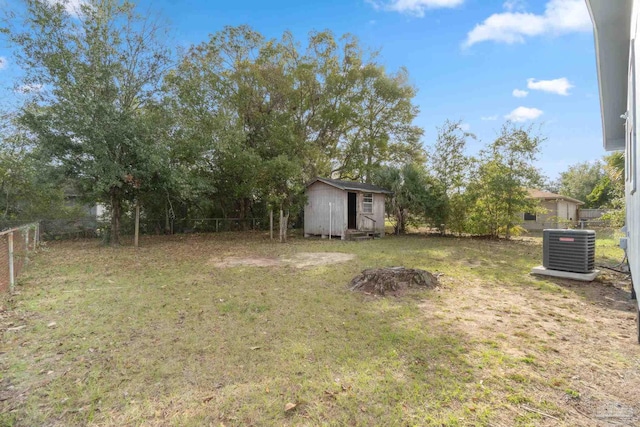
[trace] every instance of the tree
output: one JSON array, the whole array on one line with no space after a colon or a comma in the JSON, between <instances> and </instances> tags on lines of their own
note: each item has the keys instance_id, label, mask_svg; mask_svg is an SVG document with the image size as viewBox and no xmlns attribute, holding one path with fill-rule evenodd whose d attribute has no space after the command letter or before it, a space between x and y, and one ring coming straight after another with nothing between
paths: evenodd
<instances>
[{"instance_id":1,"label":"tree","mask_svg":"<svg viewBox=\"0 0 640 427\"><path fill-rule=\"evenodd\" d=\"M402 69L396 74L387 74L383 67L374 63L362 64L357 77L355 90L359 95L352 101L350 118L351 122L350 129L344 139L339 171L341 177L371 182L373 171L386 162L393 162L397 164L405 164L413 162L422 162L424 154L420 145L420 138L423 133L422 129L411 124L420 110L411 103L416 94L415 88L409 84L409 77L406 69Z\"/></svg>"},{"instance_id":2,"label":"tree","mask_svg":"<svg viewBox=\"0 0 640 427\"><path fill-rule=\"evenodd\" d=\"M437 128L438 134L435 144L429 158L432 171L436 179L440 181L447 194L461 193L468 178L470 166L470 159L465 155L466 143L469 138L475 139L475 135L462 129L462 120L454 121L446 120L442 126Z\"/></svg>"},{"instance_id":3,"label":"tree","mask_svg":"<svg viewBox=\"0 0 640 427\"><path fill-rule=\"evenodd\" d=\"M599 207L599 203L606 203L606 200L597 200L603 197L608 198L608 194L600 192L600 197L592 197L590 201L589 196L603 179L605 175L601 161L595 162L585 162L576 164L569 167L567 171L561 173L558 184L558 190L560 194L574 198L585 202L584 208L595 207Z\"/></svg>"},{"instance_id":4,"label":"tree","mask_svg":"<svg viewBox=\"0 0 640 427\"><path fill-rule=\"evenodd\" d=\"M333 174L358 180L370 180L373 170L385 162L404 162L420 156L419 136L422 130L410 124L418 111L410 102L416 91L409 85L406 71L390 74L367 58L354 37L346 35L337 40L331 32L312 32L304 49L286 32L280 40L268 40L247 26L224 28L207 42L190 49L166 78L167 103L177 120L176 145L182 147L198 166L191 169L198 176L205 176L211 186L204 199L216 199L224 206L223 210L242 218L257 205L283 211L283 221L287 221L289 212L299 212L304 182L318 175L329 176Z\"/></svg>"},{"instance_id":5,"label":"tree","mask_svg":"<svg viewBox=\"0 0 640 427\"><path fill-rule=\"evenodd\" d=\"M482 152L474 178L468 188L473 201L470 216L470 232L477 234L486 234L496 239L502 232L508 240L515 225L520 222L519 215L523 212L536 210L536 203L528 197L527 188L538 186L542 180L539 172L533 165L543 139L535 133L531 127L527 128L519 127L508 121L502 128L499 137Z\"/></svg>"},{"instance_id":6,"label":"tree","mask_svg":"<svg viewBox=\"0 0 640 427\"><path fill-rule=\"evenodd\" d=\"M155 173L153 162L157 129L149 127L143 111L156 103L160 84L171 59L170 52L162 43L163 30L158 24L136 14L133 3L126 0L89 0L81 4L75 14L69 14L66 1L23 0L27 10L20 25L9 31L9 40L16 48L17 61L25 71L24 84L44 88L21 111L20 123L36 136L40 148L65 169L69 176L76 178L83 189L97 200L109 203L111 218L111 244L119 244L120 224L124 201L134 197L132 178L137 182L149 182Z\"/></svg>"},{"instance_id":7,"label":"tree","mask_svg":"<svg viewBox=\"0 0 640 427\"><path fill-rule=\"evenodd\" d=\"M462 129L462 120L454 121L446 120L442 126L437 128L438 132L436 142L429 157L429 163L435 177L441 185L448 199L443 208L443 233L449 227L455 232L461 233L464 227L468 206L463 195L463 191L470 173L471 161L465 154L467 139L476 137Z\"/></svg>"},{"instance_id":8,"label":"tree","mask_svg":"<svg viewBox=\"0 0 640 427\"><path fill-rule=\"evenodd\" d=\"M430 224L439 227L441 223L445 196L442 188L433 178L429 177L423 167L417 164L408 164L401 167L385 166L377 169L372 177L375 184L394 192L387 200L387 213L395 219L394 230L395 234L404 234L408 224L419 225L426 221Z\"/></svg>"},{"instance_id":9,"label":"tree","mask_svg":"<svg viewBox=\"0 0 640 427\"><path fill-rule=\"evenodd\" d=\"M31 221L44 218L51 219L66 217L70 215L81 216L80 208L68 207L65 203L65 190L68 185L60 169L50 164L40 156L40 152L33 144L24 130L16 126L12 115L6 115L0 124L0 219L5 220Z\"/></svg>"}]
</instances>

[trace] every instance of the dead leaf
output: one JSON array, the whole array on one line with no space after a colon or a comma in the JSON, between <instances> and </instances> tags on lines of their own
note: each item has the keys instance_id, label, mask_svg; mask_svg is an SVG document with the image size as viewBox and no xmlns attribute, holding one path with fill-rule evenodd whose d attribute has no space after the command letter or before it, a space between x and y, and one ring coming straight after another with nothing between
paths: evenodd
<instances>
[{"instance_id":1,"label":"dead leaf","mask_svg":"<svg viewBox=\"0 0 640 427\"><path fill-rule=\"evenodd\" d=\"M215 396L211 396L207 397L203 399L203 403L207 403L211 401L214 397Z\"/></svg>"},{"instance_id":2,"label":"dead leaf","mask_svg":"<svg viewBox=\"0 0 640 427\"><path fill-rule=\"evenodd\" d=\"M250 350L256 350L261 348L261 346L253 346L255 347L250 347Z\"/></svg>"},{"instance_id":3,"label":"dead leaf","mask_svg":"<svg viewBox=\"0 0 640 427\"><path fill-rule=\"evenodd\" d=\"M285 412L287 412L291 411L297 407L297 404L289 402L285 406Z\"/></svg>"},{"instance_id":4,"label":"dead leaf","mask_svg":"<svg viewBox=\"0 0 640 427\"><path fill-rule=\"evenodd\" d=\"M58 324L54 321L50 322L47 326L48 328L52 328L56 326Z\"/></svg>"}]
</instances>

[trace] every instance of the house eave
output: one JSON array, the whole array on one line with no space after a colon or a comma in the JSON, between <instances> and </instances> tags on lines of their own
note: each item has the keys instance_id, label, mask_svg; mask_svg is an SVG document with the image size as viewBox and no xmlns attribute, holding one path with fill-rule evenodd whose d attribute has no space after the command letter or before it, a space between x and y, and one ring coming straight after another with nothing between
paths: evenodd
<instances>
[{"instance_id":1,"label":"house eave","mask_svg":"<svg viewBox=\"0 0 640 427\"><path fill-rule=\"evenodd\" d=\"M613 7L611 0L585 0L593 23L596 55L596 62L600 99L603 136L603 144L606 151L614 151L624 149L625 145L625 133L624 120L619 117L627 111L627 100L628 72L632 0L617 0Z\"/></svg>"}]
</instances>

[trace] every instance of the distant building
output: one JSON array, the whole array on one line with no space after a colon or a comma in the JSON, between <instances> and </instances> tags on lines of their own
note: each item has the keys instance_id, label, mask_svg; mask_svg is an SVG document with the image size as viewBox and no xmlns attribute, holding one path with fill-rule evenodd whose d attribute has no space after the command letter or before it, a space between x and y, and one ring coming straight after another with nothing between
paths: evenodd
<instances>
[{"instance_id":1,"label":"distant building","mask_svg":"<svg viewBox=\"0 0 640 427\"><path fill-rule=\"evenodd\" d=\"M370 184L321 178L316 178L306 185L307 203L304 210L304 229L305 237L314 235L339 237L344 240L354 236L384 236L385 214L385 196L392 192Z\"/></svg>"},{"instance_id":2,"label":"distant building","mask_svg":"<svg viewBox=\"0 0 640 427\"><path fill-rule=\"evenodd\" d=\"M544 212L528 212L522 213L522 226L528 230L542 230L546 228L567 228L578 224L579 216L579 207L585 203L570 197L534 189L529 189L529 198L540 200L540 206Z\"/></svg>"}]
</instances>

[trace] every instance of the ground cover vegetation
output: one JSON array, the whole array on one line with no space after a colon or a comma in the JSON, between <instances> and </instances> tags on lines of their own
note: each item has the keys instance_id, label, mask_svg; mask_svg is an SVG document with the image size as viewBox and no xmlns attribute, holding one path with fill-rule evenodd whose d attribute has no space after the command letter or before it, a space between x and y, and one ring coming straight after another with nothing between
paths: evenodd
<instances>
[{"instance_id":1,"label":"ground cover vegetation","mask_svg":"<svg viewBox=\"0 0 640 427\"><path fill-rule=\"evenodd\" d=\"M286 246L271 242L267 233L246 232L143 237L141 248L134 250L128 237L117 250L93 240L53 242L43 248L20 279L16 294L5 300L0 315L0 425L159 425L199 426L204 425L374 425L597 426L606 421L636 425L640 409L632 391L640 388L640 356L635 342L634 305L629 299L629 282L612 272L589 284L529 276L530 267L541 264L541 239L528 237L509 241L410 235L356 243L292 238ZM437 288L415 288L381 297L349 290L351 280L369 268L398 266L427 270L437 276ZM623 257L614 237L599 233L596 264L614 266Z\"/></svg>"}]
</instances>

